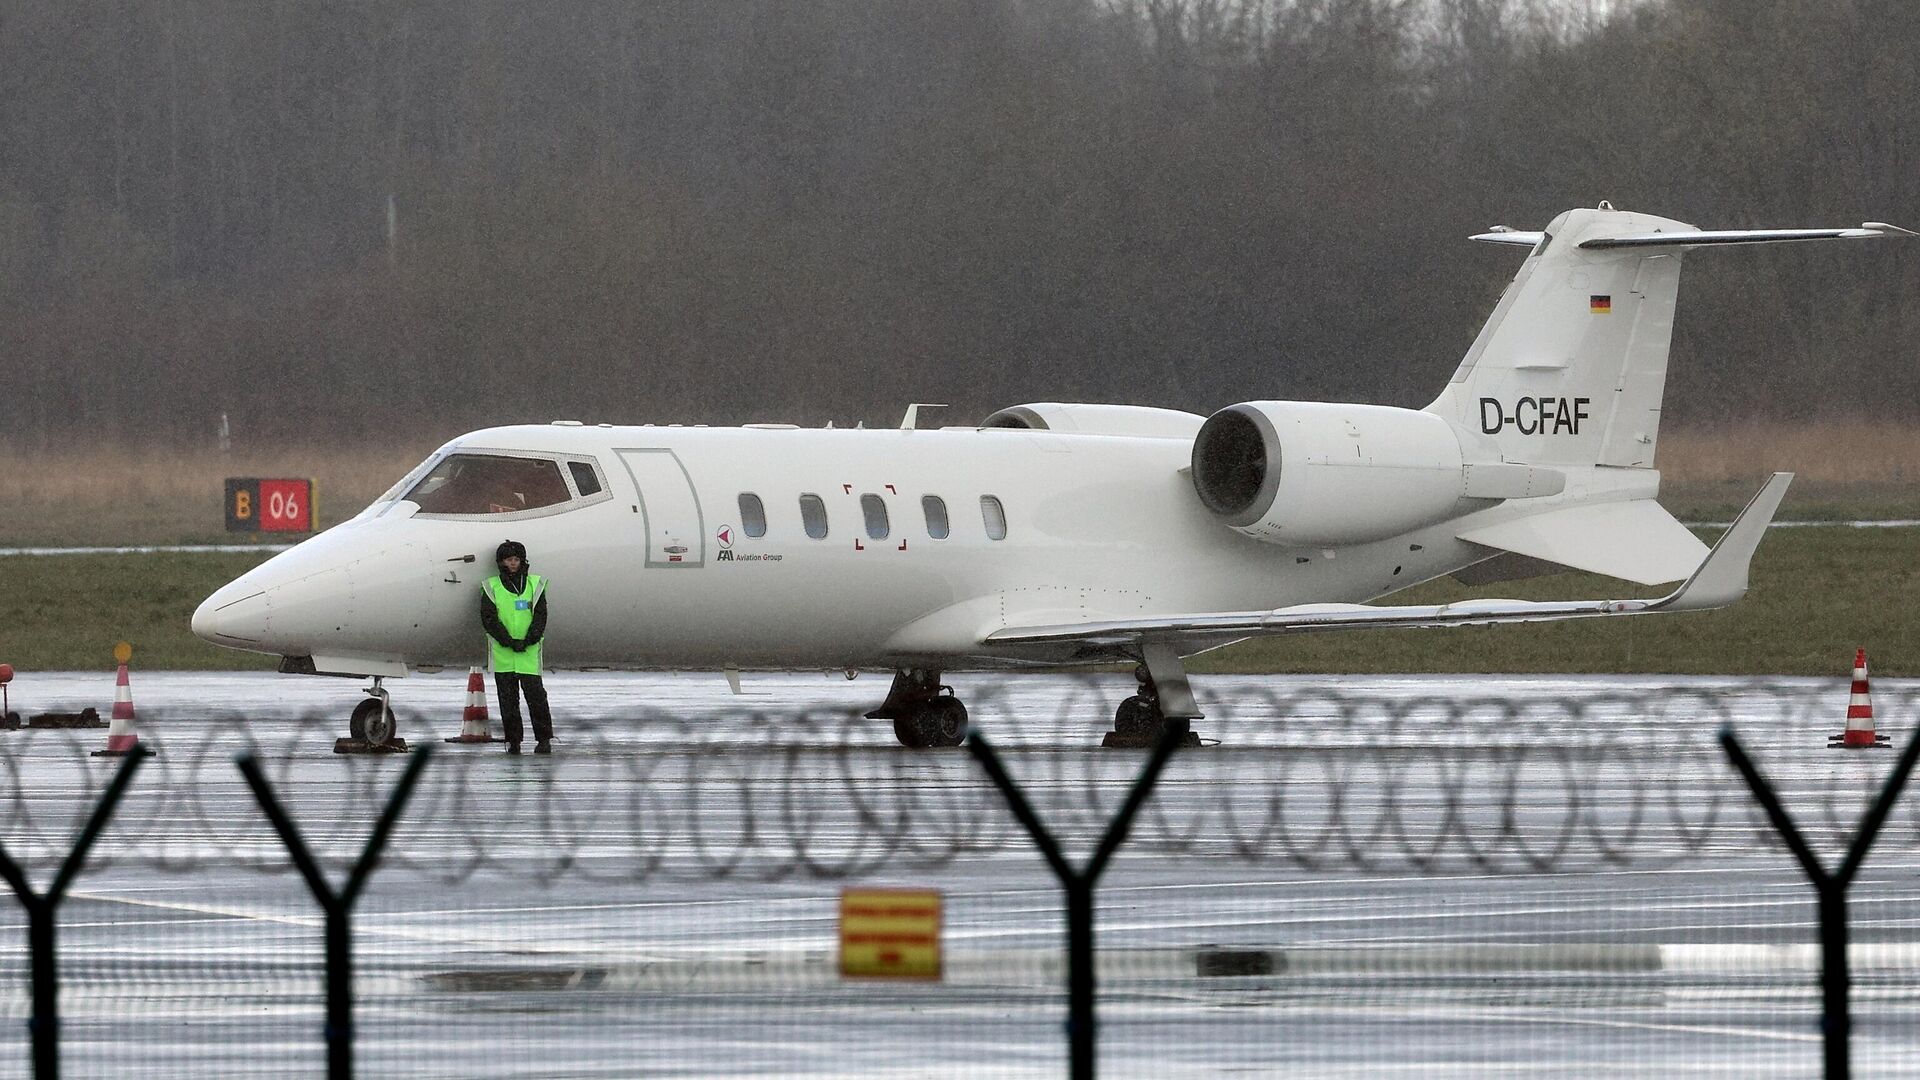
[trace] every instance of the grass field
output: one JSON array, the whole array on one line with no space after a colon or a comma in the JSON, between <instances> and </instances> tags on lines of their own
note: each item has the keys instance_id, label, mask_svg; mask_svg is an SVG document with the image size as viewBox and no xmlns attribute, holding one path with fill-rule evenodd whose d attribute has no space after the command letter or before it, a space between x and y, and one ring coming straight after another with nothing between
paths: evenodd
<instances>
[{"instance_id":1,"label":"grass field","mask_svg":"<svg viewBox=\"0 0 1920 1080\"><path fill-rule=\"evenodd\" d=\"M1792 471L1797 476L1778 517L1782 520L1920 519L1920 430L1901 424L1808 424L1785 426L1756 424L1707 430L1682 430L1662 435L1657 458L1662 470L1662 503L1687 521L1728 521L1745 505L1767 472Z\"/></svg>"},{"instance_id":2,"label":"grass field","mask_svg":"<svg viewBox=\"0 0 1920 1080\"><path fill-rule=\"evenodd\" d=\"M432 452L438 440L383 449L321 447L284 449L265 453L96 448L57 455L12 457L0 472L0 547L159 545L204 543L273 542L276 537L224 531L224 480L228 477L285 477L314 479L319 526L326 528L350 518Z\"/></svg>"},{"instance_id":3,"label":"grass field","mask_svg":"<svg viewBox=\"0 0 1920 1080\"><path fill-rule=\"evenodd\" d=\"M1221 672L1420 673L1424 672L1681 673L1833 675L1844 671L1856 646L1866 646L1876 675L1920 676L1920 528L1807 527L1772 530L1754 562L1752 588L1744 602L1722 612L1454 630L1331 633L1252 641L1200 658L1195 670ZM9 581L15 604L0 638L0 659L24 671L110 668L113 643L125 638L136 645L135 665L149 669L268 669L273 659L220 649L193 639L187 624L193 608L215 588L262 560L253 554L152 553L133 555L0 557L0 580ZM1469 590L1446 579L1398 595L1394 602L1437 602L1473 595L1568 599L1655 594L1607 579L1572 573Z\"/></svg>"},{"instance_id":4,"label":"grass field","mask_svg":"<svg viewBox=\"0 0 1920 1080\"><path fill-rule=\"evenodd\" d=\"M302 476L316 480L320 522L324 528L350 517L427 456L442 441L435 434L381 448L326 446L231 453L101 447L47 456L8 455L0 460L0 547L165 544L244 541L259 534L224 534L223 479L232 476ZM1772 470L1794 470L1799 476L1781 512L1781 519L1920 518L1920 431L1904 425L1809 424L1794 426L1755 425L1667 433L1658 452L1664 475L1663 502L1686 521L1728 521Z\"/></svg>"},{"instance_id":5,"label":"grass field","mask_svg":"<svg viewBox=\"0 0 1920 1080\"><path fill-rule=\"evenodd\" d=\"M266 555L180 552L113 555L0 556L0 580L11 581L15 610L8 613L0 639L0 660L24 671L111 668L114 643L125 639L135 646L134 666L148 669L273 669L277 659L214 647L191 635L189 624L192 612L214 589L263 561Z\"/></svg>"}]
</instances>

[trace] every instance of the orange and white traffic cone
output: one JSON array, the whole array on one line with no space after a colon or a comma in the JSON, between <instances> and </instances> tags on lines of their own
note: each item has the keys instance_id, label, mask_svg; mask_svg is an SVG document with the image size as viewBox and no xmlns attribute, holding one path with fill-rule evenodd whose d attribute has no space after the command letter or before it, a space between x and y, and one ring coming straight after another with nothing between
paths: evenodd
<instances>
[{"instance_id":1,"label":"orange and white traffic cone","mask_svg":"<svg viewBox=\"0 0 1920 1080\"><path fill-rule=\"evenodd\" d=\"M461 735L444 740L450 743L488 743L496 741L490 733L490 723L483 677L480 667L472 667L468 678L466 704L463 711Z\"/></svg>"},{"instance_id":2,"label":"orange and white traffic cone","mask_svg":"<svg viewBox=\"0 0 1920 1080\"><path fill-rule=\"evenodd\" d=\"M1829 737L1829 746L1835 748L1856 748L1889 747L1889 736L1876 734L1873 715L1865 650L1861 648L1856 653L1845 732Z\"/></svg>"},{"instance_id":3,"label":"orange and white traffic cone","mask_svg":"<svg viewBox=\"0 0 1920 1080\"><path fill-rule=\"evenodd\" d=\"M105 750L94 751L92 756L124 756L130 753L142 753L135 727L135 710L131 695L127 662L123 662L118 665L115 696Z\"/></svg>"}]
</instances>

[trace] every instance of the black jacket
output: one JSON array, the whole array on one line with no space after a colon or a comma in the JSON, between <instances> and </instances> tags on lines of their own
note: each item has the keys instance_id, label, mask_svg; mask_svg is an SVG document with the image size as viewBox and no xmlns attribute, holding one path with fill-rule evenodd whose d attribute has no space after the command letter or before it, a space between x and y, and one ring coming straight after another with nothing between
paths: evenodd
<instances>
[{"instance_id":1,"label":"black jacket","mask_svg":"<svg viewBox=\"0 0 1920 1080\"><path fill-rule=\"evenodd\" d=\"M511 648L514 642L499 619L496 604L487 596L484 587L481 591L481 618L482 624L489 637L503 646ZM542 640L547 622L548 610L546 594L544 589L535 606L533 617L524 644L530 647ZM503 586L513 593L523 592L526 586L526 573L524 569L520 574L510 575L500 573Z\"/></svg>"}]
</instances>

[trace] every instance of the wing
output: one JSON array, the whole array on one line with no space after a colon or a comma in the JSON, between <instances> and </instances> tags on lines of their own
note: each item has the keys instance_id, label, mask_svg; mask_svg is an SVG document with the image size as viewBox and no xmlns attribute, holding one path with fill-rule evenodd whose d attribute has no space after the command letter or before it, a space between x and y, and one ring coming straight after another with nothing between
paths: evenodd
<instances>
[{"instance_id":1,"label":"wing","mask_svg":"<svg viewBox=\"0 0 1920 1080\"><path fill-rule=\"evenodd\" d=\"M1749 564L1792 479L1792 473L1774 473L1685 582L1669 595L1652 599L1539 602L1499 599L1478 599L1433 606L1378 606L1359 604L1310 604L1265 611L1195 614L1042 626L1011 626L987 634L984 644L1006 645L1078 643L1099 646L1134 644L1146 638L1177 641L1208 647L1239 637L1355 629L1437 627L1547 621L1720 608L1739 600L1747 592Z\"/></svg>"}]
</instances>

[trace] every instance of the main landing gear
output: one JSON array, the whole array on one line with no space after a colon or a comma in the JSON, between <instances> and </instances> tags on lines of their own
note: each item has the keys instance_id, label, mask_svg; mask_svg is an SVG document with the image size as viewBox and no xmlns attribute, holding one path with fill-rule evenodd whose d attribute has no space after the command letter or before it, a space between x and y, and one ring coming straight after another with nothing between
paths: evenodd
<instances>
[{"instance_id":1,"label":"main landing gear","mask_svg":"<svg viewBox=\"0 0 1920 1080\"><path fill-rule=\"evenodd\" d=\"M391 708L389 692L384 689L381 676L372 676L372 685L365 690L369 696L353 709L349 719L349 738L336 740L335 753L406 753L408 749L405 740L397 736L397 722Z\"/></svg>"},{"instance_id":2,"label":"main landing gear","mask_svg":"<svg viewBox=\"0 0 1920 1080\"><path fill-rule=\"evenodd\" d=\"M1165 733L1179 731L1183 746L1196 747L1200 745L1199 736L1191 730L1191 721L1201 718L1179 655L1171 645L1145 642L1142 647L1142 658L1134 673L1138 686L1137 692L1122 701L1116 710L1113 730L1105 735L1102 742L1103 747L1139 748L1156 746Z\"/></svg>"},{"instance_id":3,"label":"main landing gear","mask_svg":"<svg viewBox=\"0 0 1920 1080\"><path fill-rule=\"evenodd\" d=\"M939 671L915 668L898 670L885 701L865 716L871 719L892 719L896 737L902 745L911 748L956 747L966 740L969 730L968 712L949 686L941 685Z\"/></svg>"}]
</instances>

